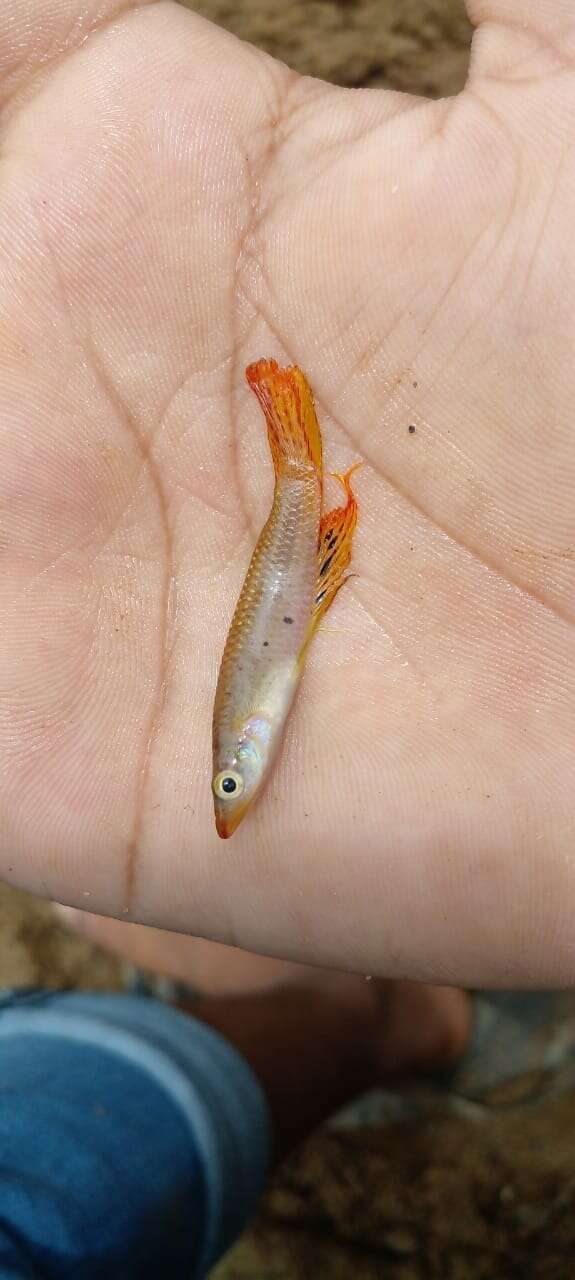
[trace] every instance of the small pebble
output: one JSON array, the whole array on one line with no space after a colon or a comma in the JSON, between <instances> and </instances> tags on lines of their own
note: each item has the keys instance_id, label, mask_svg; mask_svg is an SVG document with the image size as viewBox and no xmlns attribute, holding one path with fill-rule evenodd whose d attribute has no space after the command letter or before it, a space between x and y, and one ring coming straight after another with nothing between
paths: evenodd
<instances>
[{"instance_id":1,"label":"small pebble","mask_svg":"<svg viewBox=\"0 0 575 1280\"><path fill-rule=\"evenodd\" d=\"M408 1257L417 1252L418 1244L416 1237L409 1230L400 1227L393 1230L386 1232L382 1239L383 1248L398 1257Z\"/></svg>"}]
</instances>

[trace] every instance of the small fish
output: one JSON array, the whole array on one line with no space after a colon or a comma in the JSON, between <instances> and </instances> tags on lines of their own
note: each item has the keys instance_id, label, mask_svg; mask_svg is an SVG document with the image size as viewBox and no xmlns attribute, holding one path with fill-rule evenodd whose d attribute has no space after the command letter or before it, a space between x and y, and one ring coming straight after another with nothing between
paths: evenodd
<instances>
[{"instance_id":1,"label":"small fish","mask_svg":"<svg viewBox=\"0 0 575 1280\"><path fill-rule=\"evenodd\" d=\"M213 716L213 788L216 828L222 839L232 835L256 797L273 762L302 673L308 647L320 621L346 579L358 509L349 480L359 463L337 477L345 488L345 504L322 516L323 469L321 436L310 386L299 367L280 368L274 360L261 359L246 368L246 377L264 412L275 475L275 486L272 510L256 544L230 627L218 677Z\"/></svg>"}]
</instances>

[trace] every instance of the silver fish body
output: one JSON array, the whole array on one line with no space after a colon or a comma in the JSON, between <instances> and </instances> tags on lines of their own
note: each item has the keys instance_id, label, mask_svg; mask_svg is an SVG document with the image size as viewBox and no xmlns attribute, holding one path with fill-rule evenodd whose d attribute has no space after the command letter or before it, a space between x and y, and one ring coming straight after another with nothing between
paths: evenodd
<instances>
[{"instance_id":1,"label":"silver fish body","mask_svg":"<svg viewBox=\"0 0 575 1280\"><path fill-rule=\"evenodd\" d=\"M231 835L256 795L273 762L304 666L301 660L309 634L316 597L318 568L317 551L321 512L321 478L311 465L289 465L277 479L272 510L255 548L231 624L219 674L214 707L213 737L215 814L218 833L224 838ZM218 795L218 780L235 784L235 793Z\"/></svg>"}]
</instances>

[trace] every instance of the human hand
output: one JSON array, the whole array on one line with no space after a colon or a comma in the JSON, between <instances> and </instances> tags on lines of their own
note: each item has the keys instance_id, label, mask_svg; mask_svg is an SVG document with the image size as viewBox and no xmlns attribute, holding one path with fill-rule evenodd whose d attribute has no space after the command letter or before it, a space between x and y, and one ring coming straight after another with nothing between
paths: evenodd
<instances>
[{"instance_id":1,"label":"human hand","mask_svg":"<svg viewBox=\"0 0 575 1280\"><path fill-rule=\"evenodd\" d=\"M572 983L575 702L573 625L575 436L573 432L574 214L575 29L568 0L469 0L478 29L467 91L453 100L431 103L379 91L348 92L304 79L175 6L7 0L0 16L0 73L4 119L0 197L0 545L2 549L0 658L1 864L5 879L70 903L299 960L389 974L478 984ZM356 486L361 511L352 565L359 576L342 592L314 646L278 767L261 801L231 841L221 844L212 826L210 731L215 676L232 608L270 498L271 474L261 418L243 380L244 365L263 354L302 365L315 391L329 469L367 459Z\"/></svg>"}]
</instances>

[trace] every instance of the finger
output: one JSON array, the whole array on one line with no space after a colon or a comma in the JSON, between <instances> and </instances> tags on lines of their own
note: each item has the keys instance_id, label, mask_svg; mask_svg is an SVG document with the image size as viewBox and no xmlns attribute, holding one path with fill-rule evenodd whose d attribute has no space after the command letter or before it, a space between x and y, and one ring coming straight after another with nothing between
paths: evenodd
<instances>
[{"instance_id":1,"label":"finger","mask_svg":"<svg viewBox=\"0 0 575 1280\"><path fill-rule=\"evenodd\" d=\"M572 0L467 0L467 8L470 19L477 30L473 41L470 80L485 77L525 81L530 78L540 77L557 70L575 66L575 11Z\"/></svg>"},{"instance_id":2,"label":"finger","mask_svg":"<svg viewBox=\"0 0 575 1280\"><path fill-rule=\"evenodd\" d=\"M90 34L111 25L134 10L143 9L155 0L88 0L88 4L75 0L3 0L0 9L0 109L4 109L12 100L22 93L39 72L48 72L63 58L81 46Z\"/></svg>"}]
</instances>

